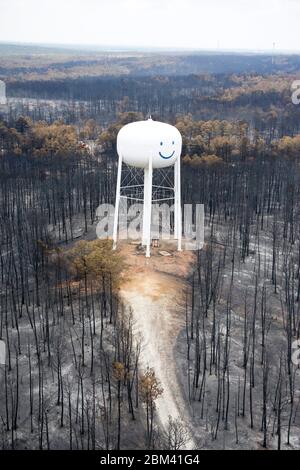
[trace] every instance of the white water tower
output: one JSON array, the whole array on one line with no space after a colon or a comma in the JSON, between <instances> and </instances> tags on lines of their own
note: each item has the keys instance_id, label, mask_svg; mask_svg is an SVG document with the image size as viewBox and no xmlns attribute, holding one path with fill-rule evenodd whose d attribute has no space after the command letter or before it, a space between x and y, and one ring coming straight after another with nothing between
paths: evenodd
<instances>
[{"instance_id":1,"label":"white water tower","mask_svg":"<svg viewBox=\"0 0 300 470\"><path fill-rule=\"evenodd\" d=\"M182 223L181 218L181 193L180 170L180 158L182 146L182 138L180 133L176 127L162 122L154 121L151 118L145 121L141 121L130 123L121 128L117 137L117 150L119 158L118 165L116 196L113 233L113 250L116 246L118 237L118 227L120 199L129 197L137 199L134 194L139 186L142 186L141 190L143 205L142 243L146 248L146 257L150 257L151 231L151 215L152 203L156 203L168 199L174 201L174 237L178 243L178 250L181 250ZM153 191L153 170L166 171L169 166L174 168L174 177L170 187L166 188L162 185L155 185L155 191ZM127 178L126 184L122 185L122 168L124 164L133 169L143 169L143 185L132 184ZM166 198L155 197L158 193L159 189L165 190L170 189L170 197ZM133 197L129 196L132 190Z\"/></svg>"}]
</instances>

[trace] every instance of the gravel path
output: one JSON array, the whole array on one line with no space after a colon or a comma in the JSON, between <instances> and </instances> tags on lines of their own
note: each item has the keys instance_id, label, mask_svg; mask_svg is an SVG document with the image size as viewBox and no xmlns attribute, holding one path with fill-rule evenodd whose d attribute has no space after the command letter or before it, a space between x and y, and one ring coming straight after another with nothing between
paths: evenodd
<instances>
[{"instance_id":1,"label":"gravel path","mask_svg":"<svg viewBox=\"0 0 300 470\"><path fill-rule=\"evenodd\" d=\"M141 348L140 363L143 369L150 367L154 369L156 376L160 382L163 389L163 393L156 403L158 416L163 427L166 427L170 416L174 419L179 419L190 429L191 423L189 419L190 412L187 408L177 376L174 355L174 349L177 337L180 331L184 326L184 313L181 308L184 286L182 279L176 279L173 275L155 271L148 269L130 276L130 280L122 285L121 295L126 305L132 308L134 324L134 330L136 337L141 336L142 344ZM187 449L197 448L192 437L186 445Z\"/></svg>"}]
</instances>

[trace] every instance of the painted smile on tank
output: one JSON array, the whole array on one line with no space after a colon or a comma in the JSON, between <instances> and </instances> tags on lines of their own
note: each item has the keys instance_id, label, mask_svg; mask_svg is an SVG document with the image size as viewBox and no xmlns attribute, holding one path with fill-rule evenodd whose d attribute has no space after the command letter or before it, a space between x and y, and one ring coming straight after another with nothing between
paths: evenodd
<instances>
[{"instance_id":1,"label":"painted smile on tank","mask_svg":"<svg viewBox=\"0 0 300 470\"><path fill-rule=\"evenodd\" d=\"M176 150L174 150L171 155L167 156L164 156L160 151L159 154L161 157L161 158L165 159L169 159L174 155L175 151Z\"/></svg>"},{"instance_id":2,"label":"painted smile on tank","mask_svg":"<svg viewBox=\"0 0 300 470\"><path fill-rule=\"evenodd\" d=\"M175 152L175 150L173 150L173 152L169 155L167 156L163 155L160 151L159 153L160 157L164 159L168 159L172 158ZM175 143L173 139L172 143L173 147ZM160 144L162 147L164 143L162 142L160 142Z\"/></svg>"}]
</instances>

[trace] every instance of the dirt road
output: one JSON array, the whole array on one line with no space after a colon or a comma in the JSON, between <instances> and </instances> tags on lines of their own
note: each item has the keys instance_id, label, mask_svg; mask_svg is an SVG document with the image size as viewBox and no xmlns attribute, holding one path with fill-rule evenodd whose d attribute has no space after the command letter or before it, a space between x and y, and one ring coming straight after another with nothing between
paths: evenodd
<instances>
[{"instance_id":1,"label":"dirt road","mask_svg":"<svg viewBox=\"0 0 300 470\"><path fill-rule=\"evenodd\" d=\"M184 278L175 276L172 272L164 272L157 270L157 258L153 264L149 261L148 266L138 267L130 271L130 279L122 284L121 295L126 305L132 308L134 323L134 330L136 337L141 334L142 344L140 362L143 369L152 367L163 388L163 393L156 403L158 416L163 427L167 426L170 415L173 419L180 419L191 431L190 412L183 397L176 370L176 363L174 359L176 339L185 324L184 300L185 284ZM195 447L195 443L192 437L187 444L185 448L190 449ZM167 263L163 258L158 261L164 269ZM176 263L173 262L173 269L181 271L178 265L179 258Z\"/></svg>"}]
</instances>

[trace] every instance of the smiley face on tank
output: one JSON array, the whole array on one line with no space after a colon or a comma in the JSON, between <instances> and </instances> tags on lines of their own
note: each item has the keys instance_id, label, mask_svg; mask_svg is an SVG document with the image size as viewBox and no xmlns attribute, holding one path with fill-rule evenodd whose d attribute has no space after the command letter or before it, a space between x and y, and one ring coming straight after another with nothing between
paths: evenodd
<instances>
[{"instance_id":1,"label":"smiley face on tank","mask_svg":"<svg viewBox=\"0 0 300 470\"><path fill-rule=\"evenodd\" d=\"M177 128L172 125L148 119L149 120L126 124L119 132L117 140L117 146L118 154L122 156L123 161L128 165L141 168L147 168L151 160L152 168L163 168L174 165L177 159L180 158L182 143L181 135Z\"/></svg>"},{"instance_id":2,"label":"smiley face on tank","mask_svg":"<svg viewBox=\"0 0 300 470\"><path fill-rule=\"evenodd\" d=\"M155 123L159 125L157 127L157 131L159 134L159 139L155 145L156 149L152 155L154 169L156 167L161 168L174 165L177 159L180 158L182 143L182 139L180 134L176 127L163 123Z\"/></svg>"},{"instance_id":3,"label":"smiley face on tank","mask_svg":"<svg viewBox=\"0 0 300 470\"><path fill-rule=\"evenodd\" d=\"M160 157L166 160L168 160L174 156L175 152L175 142L176 141L172 140L171 145L165 144L165 146L163 141L160 142L161 150L159 153Z\"/></svg>"}]
</instances>

